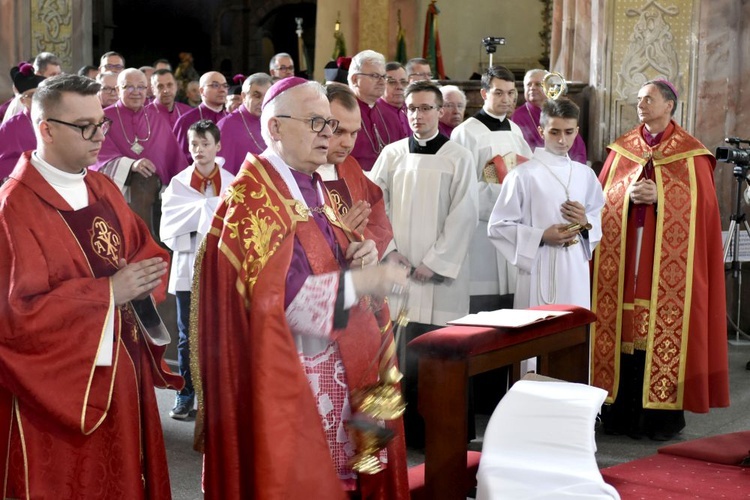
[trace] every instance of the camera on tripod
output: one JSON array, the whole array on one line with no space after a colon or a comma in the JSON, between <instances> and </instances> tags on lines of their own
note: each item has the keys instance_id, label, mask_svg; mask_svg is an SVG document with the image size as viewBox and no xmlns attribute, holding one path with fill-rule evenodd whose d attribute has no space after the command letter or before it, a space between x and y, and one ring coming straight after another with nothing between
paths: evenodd
<instances>
[{"instance_id":1,"label":"camera on tripod","mask_svg":"<svg viewBox=\"0 0 750 500\"><path fill-rule=\"evenodd\" d=\"M498 45L505 45L506 41L504 37L485 37L482 41L485 48L487 54L491 54L495 53Z\"/></svg>"},{"instance_id":2,"label":"camera on tripod","mask_svg":"<svg viewBox=\"0 0 750 500\"><path fill-rule=\"evenodd\" d=\"M737 137L730 137L725 139L725 142L734 146L735 147L717 147L716 152L716 157L717 161L735 164L735 175L738 175L737 171L740 170L739 175L746 174L747 169L750 164L750 150L741 147L742 144L750 145L750 140L746 139L741 139Z\"/></svg>"}]
</instances>

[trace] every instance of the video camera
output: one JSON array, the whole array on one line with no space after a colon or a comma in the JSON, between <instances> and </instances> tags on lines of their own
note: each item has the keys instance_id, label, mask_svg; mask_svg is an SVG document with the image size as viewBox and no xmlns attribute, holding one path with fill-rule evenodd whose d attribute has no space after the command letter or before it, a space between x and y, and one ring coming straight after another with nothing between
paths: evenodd
<instances>
[{"instance_id":1,"label":"video camera","mask_svg":"<svg viewBox=\"0 0 750 500\"><path fill-rule=\"evenodd\" d=\"M716 152L716 159L721 162L730 163L743 167L750 165L750 150L741 148L742 144L750 145L750 140L746 139L741 139L737 137L730 137L725 139L725 142L734 146L735 147L717 147Z\"/></svg>"},{"instance_id":2,"label":"video camera","mask_svg":"<svg viewBox=\"0 0 750 500\"><path fill-rule=\"evenodd\" d=\"M487 54L492 54L496 52L497 45L505 45L506 41L504 37L485 37L482 41L485 48Z\"/></svg>"}]
</instances>

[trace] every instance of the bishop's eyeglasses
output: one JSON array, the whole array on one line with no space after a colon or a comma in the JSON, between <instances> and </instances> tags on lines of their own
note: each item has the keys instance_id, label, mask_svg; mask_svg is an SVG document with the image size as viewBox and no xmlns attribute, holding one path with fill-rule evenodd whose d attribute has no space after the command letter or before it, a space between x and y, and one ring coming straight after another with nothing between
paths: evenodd
<instances>
[{"instance_id":1,"label":"bishop's eyeglasses","mask_svg":"<svg viewBox=\"0 0 750 500\"><path fill-rule=\"evenodd\" d=\"M286 118L295 120L303 122L310 122L311 130L316 133L321 133L327 124L330 128L334 134L337 130L339 125L339 120L335 119L327 119L318 116L310 118L302 118L294 117L290 115L276 115L275 118Z\"/></svg>"}]
</instances>

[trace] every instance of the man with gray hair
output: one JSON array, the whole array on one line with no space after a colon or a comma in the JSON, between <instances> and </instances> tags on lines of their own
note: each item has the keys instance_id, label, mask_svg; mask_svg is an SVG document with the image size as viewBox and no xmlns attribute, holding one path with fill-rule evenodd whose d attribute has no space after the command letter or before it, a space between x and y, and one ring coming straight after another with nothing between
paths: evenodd
<instances>
[{"instance_id":1,"label":"man with gray hair","mask_svg":"<svg viewBox=\"0 0 750 500\"><path fill-rule=\"evenodd\" d=\"M348 83L358 100L362 122L362 127L351 155L358 160L363 170L370 171L379 154L386 145L403 138L403 131L402 126L397 116L389 110L385 108L386 104L380 98L384 95L387 75L385 68L385 59L383 55L371 50L366 50L355 55L352 59L348 75Z\"/></svg>"},{"instance_id":2,"label":"man with gray hair","mask_svg":"<svg viewBox=\"0 0 750 500\"><path fill-rule=\"evenodd\" d=\"M410 83L423 80L431 80L433 76L428 59L421 58L411 58L406 65L406 71L407 77Z\"/></svg>"},{"instance_id":3,"label":"man with gray hair","mask_svg":"<svg viewBox=\"0 0 750 500\"><path fill-rule=\"evenodd\" d=\"M443 98L443 114L440 119L439 128L441 133L449 138L454 128L463 122L467 101L466 96L460 88L454 85L445 85L440 88Z\"/></svg>"},{"instance_id":4,"label":"man with gray hair","mask_svg":"<svg viewBox=\"0 0 750 500\"><path fill-rule=\"evenodd\" d=\"M542 107L547 100L543 87L543 81L547 72L541 69L533 69L526 72L524 79L524 91L525 103L513 112L511 119L522 130L524 138L532 150L545 147L544 140L541 134L540 120ZM568 154L572 160L585 164L587 160L586 146L581 135L577 134L573 145Z\"/></svg>"},{"instance_id":5,"label":"man with gray hair","mask_svg":"<svg viewBox=\"0 0 750 500\"><path fill-rule=\"evenodd\" d=\"M220 121L218 125L222 135L222 149L220 154L225 160L224 168L233 174L237 173L245 160L248 153L259 155L267 148L261 133L260 119L261 113L261 105L265 95L272 83L272 77L265 73L256 73L246 78L242 85L242 103L238 109Z\"/></svg>"},{"instance_id":6,"label":"man with gray hair","mask_svg":"<svg viewBox=\"0 0 750 500\"><path fill-rule=\"evenodd\" d=\"M117 84L117 74L112 72L104 72L97 75L96 80L100 85L100 89L98 94L102 108L106 109L108 107L116 103L118 99Z\"/></svg>"},{"instance_id":7,"label":"man with gray hair","mask_svg":"<svg viewBox=\"0 0 750 500\"><path fill-rule=\"evenodd\" d=\"M134 311L153 306L152 297L164 299L169 255L152 238L144 222L128 207L113 182L86 168L95 161L112 123L104 114L96 94L100 84L79 75L60 75L42 81L33 98L32 115L36 137L36 150L26 152L0 191L0 323L1 405L8 411L1 428L6 446L0 464L5 498L146 498L154 500L171 498L164 443L154 386L180 388L182 379L161 368L167 337L154 337L143 328Z\"/></svg>"},{"instance_id":8,"label":"man with gray hair","mask_svg":"<svg viewBox=\"0 0 750 500\"><path fill-rule=\"evenodd\" d=\"M268 148L262 155L248 157L217 210L205 242L205 254L198 258L197 358L202 382L202 419L195 432L203 439L205 455L204 485L206 498L304 498L314 492L316 498L346 499L351 491L356 498L401 499L409 498L401 419L387 420L383 427L369 419L370 430L394 434L386 449L387 464L381 463L378 454L366 456L385 471L374 475L356 473L351 461L360 450L343 423L366 424L351 394L378 381L379 366L394 366L395 359L379 349L382 339L392 342L388 313L382 297L407 285L407 270L394 264L380 265L375 242L361 239L339 220L315 170L326 161L329 140L338 127L321 84L290 76L275 83L264 96L261 117L262 133ZM381 373L380 381L394 380Z\"/></svg>"},{"instance_id":9,"label":"man with gray hair","mask_svg":"<svg viewBox=\"0 0 750 500\"><path fill-rule=\"evenodd\" d=\"M287 53L282 52L274 55L269 62L269 68L270 74L273 80L274 81L285 78L294 76L295 68L292 57Z\"/></svg>"},{"instance_id":10,"label":"man with gray hair","mask_svg":"<svg viewBox=\"0 0 750 500\"><path fill-rule=\"evenodd\" d=\"M33 63L34 69L36 74L45 77L45 78L58 75L62 73L61 66L61 59L54 54L49 52L41 52L36 57Z\"/></svg>"},{"instance_id":11,"label":"man with gray hair","mask_svg":"<svg viewBox=\"0 0 750 500\"><path fill-rule=\"evenodd\" d=\"M129 185L129 176L138 174L146 178L157 174L163 185L168 185L172 177L187 166L187 161L181 151L165 117L161 116L154 107L145 106L147 82L145 75L136 68L128 68L118 75L118 84L119 100L113 105L104 110L106 116L111 120L113 125L107 139L103 144L93 169L99 170L111 177L124 193Z\"/></svg>"}]
</instances>

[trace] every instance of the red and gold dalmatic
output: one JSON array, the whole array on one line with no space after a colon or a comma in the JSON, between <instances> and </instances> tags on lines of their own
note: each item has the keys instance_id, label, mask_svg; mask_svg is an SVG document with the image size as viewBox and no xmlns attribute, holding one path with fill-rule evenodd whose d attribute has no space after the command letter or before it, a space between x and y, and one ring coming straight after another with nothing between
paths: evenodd
<instances>
[{"instance_id":1,"label":"red and gold dalmatic","mask_svg":"<svg viewBox=\"0 0 750 500\"><path fill-rule=\"evenodd\" d=\"M645 349L646 357L642 405L648 409L683 409L695 412L707 412L709 408L729 405L727 363L726 310L721 225L713 178L714 158L703 145L672 121L659 144L649 147L643 138L643 125L627 133L610 146L610 153L600 176L604 187L605 205L602 214L603 235L594 259L592 308L598 317L591 331L592 359L592 384L608 391L608 402L613 402L618 393L620 354ZM640 259L637 271L635 267L636 224L628 188L641 177L649 159L653 166L658 196L656 204L645 208Z\"/></svg>"},{"instance_id":2,"label":"red and gold dalmatic","mask_svg":"<svg viewBox=\"0 0 750 500\"><path fill-rule=\"evenodd\" d=\"M205 450L204 485L207 499L241 498L246 499L327 499L346 498L332 461L316 404L285 317L284 296L286 278L292 257L295 236L300 240L314 274L341 270L332 252L306 208L293 198L280 175L263 157L244 162L236 179L227 190L197 260L191 319L191 359L199 404L199 421L196 426L196 446ZM381 335L392 336L392 329L381 326L364 300L351 309L347 328L334 331L331 338L336 341L344 364L350 391L377 382L379 363L373 363L381 343ZM359 475L362 498L387 499L409 498L401 419L387 423L397 434L388 447L388 465L384 472L371 476ZM344 250L348 244L347 229L333 224L337 239Z\"/></svg>"}]
</instances>

